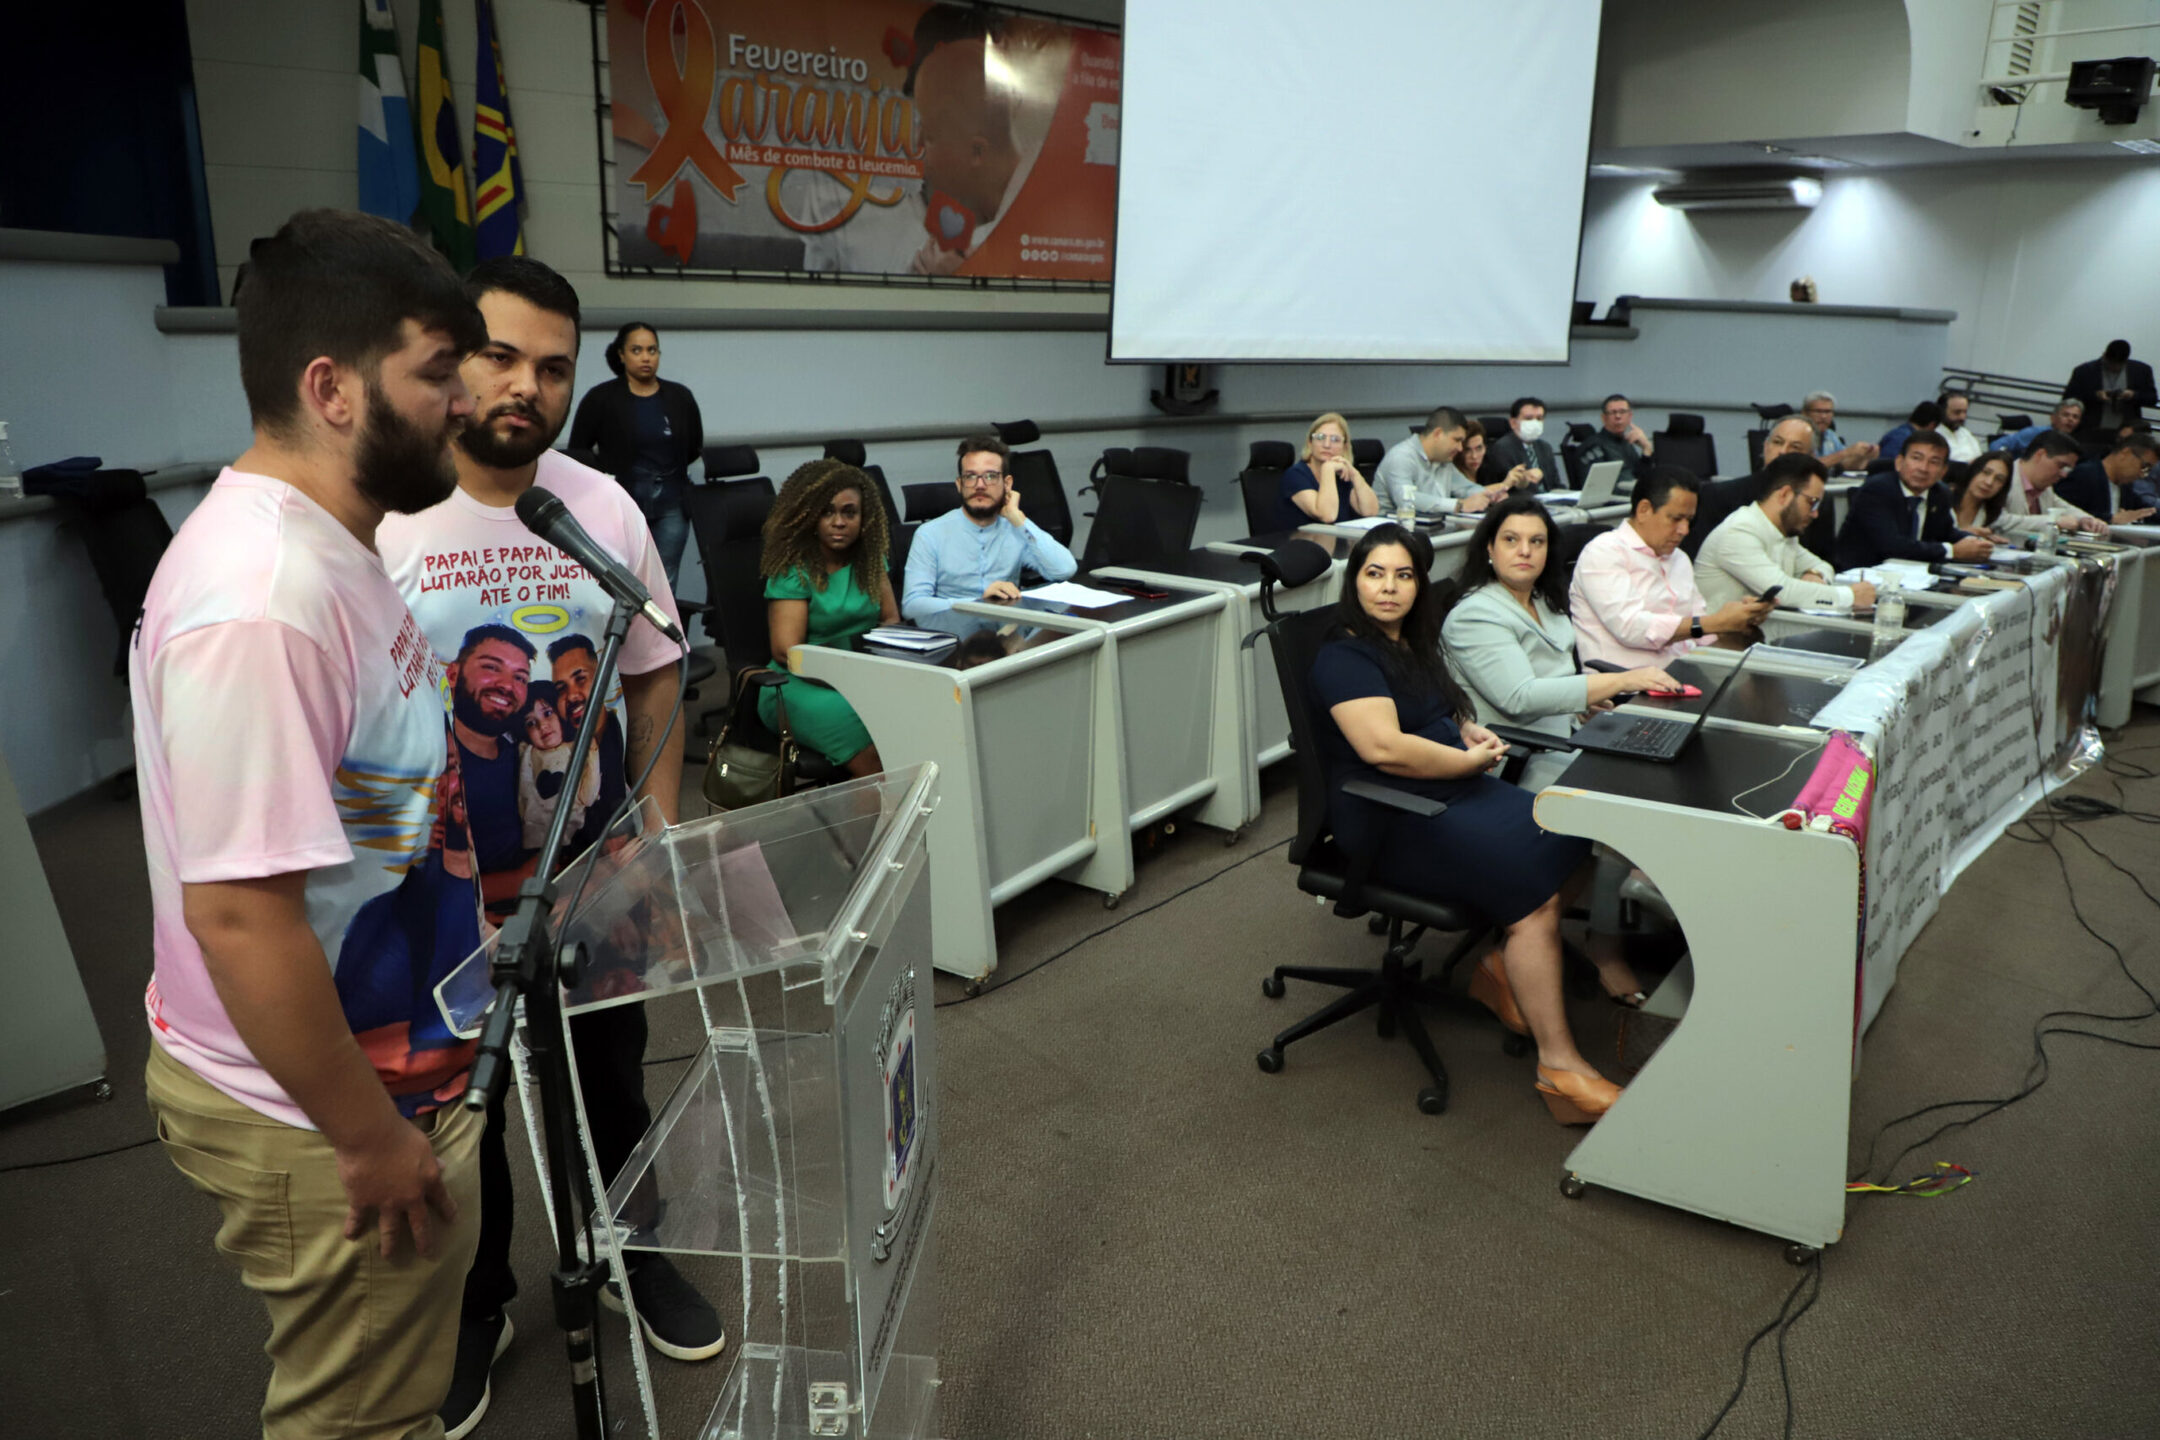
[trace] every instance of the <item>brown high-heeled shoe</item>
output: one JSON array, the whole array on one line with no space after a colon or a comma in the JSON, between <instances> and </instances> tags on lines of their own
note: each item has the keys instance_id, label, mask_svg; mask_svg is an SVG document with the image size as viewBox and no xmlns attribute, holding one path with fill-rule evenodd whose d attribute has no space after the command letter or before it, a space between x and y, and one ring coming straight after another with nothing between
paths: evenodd
<instances>
[{"instance_id":1,"label":"brown high-heeled shoe","mask_svg":"<svg viewBox=\"0 0 2160 1440\"><path fill-rule=\"evenodd\" d=\"M1536 1090L1557 1122L1566 1125L1589 1125L1601 1118L1622 1092L1620 1087L1598 1076L1589 1076L1566 1070L1555 1070L1539 1065L1536 1069Z\"/></svg>"},{"instance_id":2,"label":"brown high-heeled shoe","mask_svg":"<svg viewBox=\"0 0 2160 1440\"><path fill-rule=\"evenodd\" d=\"M1469 996L1490 1010L1508 1030L1522 1036L1528 1036L1530 1031L1516 1003L1498 951L1490 951L1480 962L1473 972L1468 988Z\"/></svg>"}]
</instances>

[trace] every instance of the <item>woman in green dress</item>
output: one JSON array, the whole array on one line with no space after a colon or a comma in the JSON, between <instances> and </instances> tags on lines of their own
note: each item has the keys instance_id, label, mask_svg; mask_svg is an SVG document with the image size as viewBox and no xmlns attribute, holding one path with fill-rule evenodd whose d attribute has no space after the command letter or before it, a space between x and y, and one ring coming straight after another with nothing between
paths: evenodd
<instances>
[{"instance_id":1,"label":"woman in green dress","mask_svg":"<svg viewBox=\"0 0 2160 1440\"><path fill-rule=\"evenodd\" d=\"M788 651L801 644L842 648L877 625L898 623L899 610L887 570L889 522L876 489L862 471L835 459L820 459L796 469L783 486L764 525L761 572L764 578L773 669L786 671ZM759 716L768 727L776 726L779 695L784 693L790 727L798 741L858 778L880 772L883 764L860 717L837 690L791 680L783 686L760 691Z\"/></svg>"}]
</instances>

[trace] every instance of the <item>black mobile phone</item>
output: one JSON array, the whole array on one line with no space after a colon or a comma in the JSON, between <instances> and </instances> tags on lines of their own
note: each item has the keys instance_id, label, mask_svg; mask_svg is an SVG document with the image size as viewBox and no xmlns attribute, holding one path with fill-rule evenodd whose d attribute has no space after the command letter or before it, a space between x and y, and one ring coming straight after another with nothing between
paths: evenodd
<instances>
[{"instance_id":1,"label":"black mobile phone","mask_svg":"<svg viewBox=\"0 0 2160 1440\"><path fill-rule=\"evenodd\" d=\"M1771 586L1756 599L1761 602L1774 602L1781 593L1784 587L1780 584Z\"/></svg>"}]
</instances>

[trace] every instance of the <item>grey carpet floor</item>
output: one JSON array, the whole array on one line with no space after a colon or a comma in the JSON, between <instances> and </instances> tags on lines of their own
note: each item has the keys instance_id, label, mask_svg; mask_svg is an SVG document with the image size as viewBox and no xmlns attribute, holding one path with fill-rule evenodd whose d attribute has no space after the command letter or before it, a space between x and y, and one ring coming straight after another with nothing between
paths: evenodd
<instances>
[{"instance_id":1,"label":"grey carpet floor","mask_svg":"<svg viewBox=\"0 0 2160 1440\"><path fill-rule=\"evenodd\" d=\"M943 1434L958 1440L1106 1437L1695 1436L1733 1389L1745 1338L1773 1317L1799 1276L1771 1239L1607 1192L1565 1200L1555 1186L1574 1134L1552 1124L1488 1021L1442 1012L1431 1023L1455 1080L1448 1114L1420 1115L1411 1053L1356 1023L1293 1048L1284 1074L1262 1076L1252 1058L1270 1033L1323 998L1302 987L1271 1003L1257 981L1274 962L1369 963L1377 951L1364 930L1297 894L1280 849L1295 816L1286 776L1272 776L1265 817L1236 849L1189 825L1145 856L1121 909L1054 882L1000 910L997 987L939 1011L945 1129L939 1240ZM2008 1437L2159 1436L2160 1056L2065 1035L2049 1041L2050 1081L2030 1099L1916 1152L1903 1171L1952 1158L1981 1179L1943 1199L1858 1197L1787 1350L1800 1436L1929 1432ZM262 1311L210 1249L214 1210L150 1147L0 1178L0 1435L27 1439L249 1435L265 1375ZM2160 826L2114 817L2055 829L2056 848L2004 838L1966 873L1905 960L1898 986L1868 1036L1853 1107L1854 1162L1886 1119L1937 1100L2012 1094L2027 1071L2035 1019L2057 1007L2123 1015L2151 1008L2104 946L2080 929L2070 901L2159 990L2160 909L2102 855L2160 894ZM149 908L134 807L91 796L40 818L35 832L111 1055L112 1103L67 1096L0 1116L0 1167L123 1145L150 1134L141 1086ZM569 1436L561 1362L545 1296L549 1249L530 1166L513 1140L520 1193L518 1339L500 1366L485 1436ZM2160 812L2160 782L2127 772L2160 756L2160 717L2144 711L2076 791ZM1722 1435L1776 1436L1784 1419L1775 1352L1766 1343ZM718 1374L658 1360L669 1435L691 1435ZM1617 1010L1576 1000L1577 1031L1594 1059L1615 1057ZM680 1005L655 1015L653 1057L694 1049L694 1011ZM2160 1045L2160 1023L2078 1022L2074 1026ZM629 1398L619 1323L609 1332L618 1410ZM1638 1021L1626 1043L1637 1060L1655 1031ZM649 1068L656 1103L681 1070ZM726 1275L697 1273L730 1310Z\"/></svg>"}]
</instances>

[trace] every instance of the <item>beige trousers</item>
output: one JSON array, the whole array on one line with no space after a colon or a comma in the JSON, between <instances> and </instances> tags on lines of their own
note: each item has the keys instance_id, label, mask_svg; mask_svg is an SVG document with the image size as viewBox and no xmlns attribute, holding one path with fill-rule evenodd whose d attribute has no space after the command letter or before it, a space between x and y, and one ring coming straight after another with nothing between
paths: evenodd
<instances>
[{"instance_id":1,"label":"beige trousers","mask_svg":"<svg viewBox=\"0 0 2160 1440\"><path fill-rule=\"evenodd\" d=\"M444 1433L436 1412L448 1392L455 1357L463 1283L477 1244L480 1214L477 1149L485 1117L456 1105L422 1117L459 1215L454 1223L435 1222L436 1257L418 1258L408 1237L394 1258L384 1261L374 1227L352 1242L342 1236L348 1203L338 1177L334 1151L320 1133L283 1124L230 1098L181 1064L153 1040L145 1077L164 1151L191 1183L217 1201L223 1217L214 1244L240 1270L244 1284L262 1296L270 1315L272 1374L261 1415L264 1440L439 1440Z\"/></svg>"}]
</instances>

